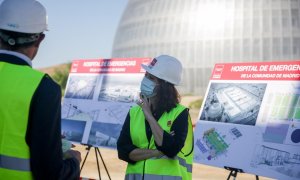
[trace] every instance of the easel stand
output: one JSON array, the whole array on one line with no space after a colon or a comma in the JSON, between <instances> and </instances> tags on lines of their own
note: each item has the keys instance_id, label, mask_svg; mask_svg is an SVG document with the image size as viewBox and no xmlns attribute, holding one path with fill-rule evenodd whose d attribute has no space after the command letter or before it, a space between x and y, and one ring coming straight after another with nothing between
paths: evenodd
<instances>
[{"instance_id":1,"label":"easel stand","mask_svg":"<svg viewBox=\"0 0 300 180\"><path fill-rule=\"evenodd\" d=\"M228 174L227 180L230 180L231 177L233 177L233 180L235 180L238 173L243 173L245 172L241 169L235 168L224 166L225 169L230 171L229 176ZM256 180L259 180L259 176L258 175L254 175L256 176Z\"/></svg>"},{"instance_id":2,"label":"easel stand","mask_svg":"<svg viewBox=\"0 0 300 180\"><path fill-rule=\"evenodd\" d=\"M95 152L97 164L97 166L99 178L101 180L101 176L99 162L98 155L100 156L102 163L104 166L106 172L108 176L109 180L111 180L111 178L106 166L106 165L103 159L99 149L98 147L94 147L95 148ZM83 162L81 167L80 170L80 174L83 168L89 153L91 148L93 147L90 145L87 145L86 150L88 150Z\"/></svg>"}]
</instances>

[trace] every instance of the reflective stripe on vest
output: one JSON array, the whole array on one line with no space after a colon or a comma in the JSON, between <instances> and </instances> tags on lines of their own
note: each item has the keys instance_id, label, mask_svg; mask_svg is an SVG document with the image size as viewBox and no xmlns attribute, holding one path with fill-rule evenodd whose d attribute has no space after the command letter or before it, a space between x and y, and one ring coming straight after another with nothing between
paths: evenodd
<instances>
[{"instance_id":1,"label":"reflective stripe on vest","mask_svg":"<svg viewBox=\"0 0 300 180\"><path fill-rule=\"evenodd\" d=\"M179 160L179 164L187 169L187 172L192 173L192 164L187 164L186 160L182 158L177 156L176 158Z\"/></svg>"},{"instance_id":2,"label":"reflective stripe on vest","mask_svg":"<svg viewBox=\"0 0 300 180\"><path fill-rule=\"evenodd\" d=\"M192 165L190 164L188 164L186 160L178 156L173 157L175 158L170 158L164 155L164 156L157 158L150 158L153 159L168 159L170 160L175 159L179 161L179 164L187 169L187 173L188 172L192 173Z\"/></svg>"},{"instance_id":3,"label":"reflective stripe on vest","mask_svg":"<svg viewBox=\"0 0 300 180\"><path fill-rule=\"evenodd\" d=\"M143 179L143 175L141 174L126 174L125 179L125 180L182 180L182 177L178 176L173 176L167 175L169 176L162 175L146 174L144 175L144 179Z\"/></svg>"},{"instance_id":4,"label":"reflective stripe on vest","mask_svg":"<svg viewBox=\"0 0 300 180\"><path fill-rule=\"evenodd\" d=\"M174 177L182 179L191 179L193 154L193 139L192 124L189 116L188 121L188 134L185 143L184 147L182 148L183 152L179 152L174 158L169 158L166 156L159 158L153 158L143 161L136 162L135 164L128 164L126 172L127 175L138 175L138 174L146 176L155 174L155 176L160 177L160 176L165 178L167 177L174 178ZM145 118L141 108L139 106L135 106L130 109L130 133L133 144L139 148L146 149L156 149L154 138L152 135L151 139L149 144L146 134L145 123ZM170 133L171 128L174 121L183 110L187 108L181 105L177 105L177 107L172 109L171 112L167 113L166 112L159 118L158 122L162 129L168 133ZM161 168L163 167L169 167L167 168Z\"/></svg>"},{"instance_id":5,"label":"reflective stripe on vest","mask_svg":"<svg viewBox=\"0 0 300 180\"><path fill-rule=\"evenodd\" d=\"M0 57L0 121L0 179L21 179L23 180L32 179L32 174L30 170L30 153L29 148L26 142L26 135L31 101L34 94L44 75L44 74L35 70L28 66L22 65L17 65L4 62L1 61L1 54Z\"/></svg>"},{"instance_id":6,"label":"reflective stripe on vest","mask_svg":"<svg viewBox=\"0 0 300 180\"><path fill-rule=\"evenodd\" d=\"M30 171L30 160L28 159L19 158L13 157L2 155L0 155L0 168L11 169L11 170L26 171Z\"/></svg>"}]
</instances>

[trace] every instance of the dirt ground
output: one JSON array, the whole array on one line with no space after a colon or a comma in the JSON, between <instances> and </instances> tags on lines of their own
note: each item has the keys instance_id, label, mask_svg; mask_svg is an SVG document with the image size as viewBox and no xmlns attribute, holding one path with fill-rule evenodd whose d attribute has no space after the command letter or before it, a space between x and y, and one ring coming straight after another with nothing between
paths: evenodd
<instances>
[{"instance_id":1,"label":"dirt ground","mask_svg":"<svg viewBox=\"0 0 300 180\"><path fill-rule=\"evenodd\" d=\"M100 151L110 176L112 180L123 180L125 175L126 167L126 163L118 159L117 155L117 151L114 149L103 148L99 148ZM222 180L227 179L228 175L229 175L229 171L224 169L193 163L193 180ZM95 179L99 179L97 168L97 163L95 153L95 149L91 147L91 149L81 173L81 177L83 177ZM200 97L194 96L186 96L182 98L181 104L188 106L190 102L200 99ZM237 178L235 179L242 180L254 180L256 175L242 173L238 173ZM103 180L107 180L109 179L102 162L100 157L98 156L100 166L101 178ZM80 145L76 145L75 149L80 151L82 156L82 163L87 151L85 146ZM199 109L191 109L190 112L193 122L196 122L198 117ZM259 177L260 180L272 180L269 178L263 177Z\"/></svg>"}]
</instances>

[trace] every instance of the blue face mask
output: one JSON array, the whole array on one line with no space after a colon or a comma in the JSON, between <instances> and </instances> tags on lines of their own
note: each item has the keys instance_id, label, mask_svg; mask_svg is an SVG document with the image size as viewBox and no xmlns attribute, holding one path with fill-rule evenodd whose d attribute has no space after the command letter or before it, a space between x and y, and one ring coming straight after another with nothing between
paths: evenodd
<instances>
[{"instance_id":1,"label":"blue face mask","mask_svg":"<svg viewBox=\"0 0 300 180\"><path fill-rule=\"evenodd\" d=\"M156 95L156 92L154 92L155 86L156 88L156 83L146 77L144 77L141 83L141 88L140 86L141 94L147 97L148 98L152 97Z\"/></svg>"}]
</instances>

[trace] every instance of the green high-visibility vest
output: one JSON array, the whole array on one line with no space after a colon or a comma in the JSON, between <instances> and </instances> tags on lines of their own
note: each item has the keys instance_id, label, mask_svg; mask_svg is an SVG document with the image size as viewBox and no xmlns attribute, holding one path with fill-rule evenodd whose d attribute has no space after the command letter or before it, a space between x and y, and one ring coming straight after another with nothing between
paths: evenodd
<instances>
[{"instance_id":1,"label":"green high-visibility vest","mask_svg":"<svg viewBox=\"0 0 300 180\"><path fill-rule=\"evenodd\" d=\"M0 179L18 180L22 179L23 180L32 179L32 174L30 168L30 152L25 140L29 115L30 105L32 97L40 82L44 75L44 74L35 70L28 66L16 65L0 61Z\"/></svg>"},{"instance_id":2,"label":"green high-visibility vest","mask_svg":"<svg viewBox=\"0 0 300 180\"><path fill-rule=\"evenodd\" d=\"M142 161L139 161L134 164L128 163L126 173L126 180L133 180L142 179L143 176L145 180L161 179L172 180L178 179L188 180L192 179L193 148L193 134L192 123L189 115L188 122L188 131L184 146L178 154L173 158L169 158L165 156L158 158L153 158ZM139 148L146 149L156 149L153 134L149 143L146 135L145 118L141 107L135 106L130 109L130 133L133 144ZM168 113L165 112L160 118L158 122L162 129L169 133L170 133L171 128L174 121L177 117L186 107L178 104L176 108L174 108Z\"/></svg>"}]
</instances>

